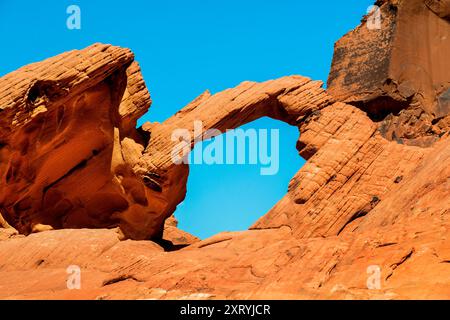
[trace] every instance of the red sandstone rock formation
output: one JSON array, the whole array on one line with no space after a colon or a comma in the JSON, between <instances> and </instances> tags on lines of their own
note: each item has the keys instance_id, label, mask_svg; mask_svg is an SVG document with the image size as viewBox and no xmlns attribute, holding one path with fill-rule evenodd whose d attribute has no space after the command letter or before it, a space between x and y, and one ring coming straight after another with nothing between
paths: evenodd
<instances>
[{"instance_id":1,"label":"red sandstone rock formation","mask_svg":"<svg viewBox=\"0 0 450 320\"><path fill-rule=\"evenodd\" d=\"M213 95L206 92L165 122L135 129L136 121L150 106L150 97L130 50L104 45L96 45L25 67L0 79L0 243L0 298L115 299L246 299L251 298L288 299L353 299L450 298L450 247L447 240L450 226L450 110L448 106L449 1L378 1L383 17L381 30L367 30L367 16L360 26L338 42L326 93L319 83L297 75L261 83L245 82L235 88ZM188 166L174 164L171 157L175 144L170 135L177 128L193 130L194 120L202 120L205 129L232 129L264 116L269 116L298 127L301 134L297 144L300 155L308 161L293 178L286 196L246 232L222 233L202 241L178 229L172 213L185 196ZM80 266L82 273L82 290L68 290L66 268L71 265ZM369 266L376 266L380 272L380 288L367 288ZM191 146L201 138L192 134Z\"/></svg>"},{"instance_id":2,"label":"red sandstone rock formation","mask_svg":"<svg viewBox=\"0 0 450 320\"><path fill-rule=\"evenodd\" d=\"M106 228L120 225L126 235L135 238L148 238L152 230L160 227L164 221L162 217L158 220L149 202L152 197L150 189L146 189L141 178L132 171L130 165L144 140L135 128L137 119L146 112L150 104L150 97L141 76L139 67L133 60L133 55L129 50L105 45L95 45L81 51L72 51L45 61L27 66L0 79L0 94L1 118L0 141L2 156L0 164L1 183L0 207L4 220L23 234L54 228ZM139 227L135 228L132 217L140 215Z\"/></svg>"},{"instance_id":3,"label":"red sandstone rock formation","mask_svg":"<svg viewBox=\"0 0 450 320\"><path fill-rule=\"evenodd\" d=\"M328 92L338 100L354 105L367 112L372 119L378 122L381 132L385 138L412 145L429 146L448 130L450 122L450 90L449 75L450 63L448 57L450 50L450 19L450 0L378 0L381 16L381 30L366 27L371 17L366 17L361 25L337 42L332 67L328 81Z\"/></svg>"}]
</instances>

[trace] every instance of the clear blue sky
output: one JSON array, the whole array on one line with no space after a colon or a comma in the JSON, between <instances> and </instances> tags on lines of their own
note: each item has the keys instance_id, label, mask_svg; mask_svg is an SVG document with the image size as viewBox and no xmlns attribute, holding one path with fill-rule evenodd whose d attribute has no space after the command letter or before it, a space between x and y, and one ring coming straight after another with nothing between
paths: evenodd
<instances>
[{"instance_id":1,"label":"clear blue sky","mask_svg":"<svg viewBox=\"0 0 450 320\"><path fill-rule=\"evenodd\" d=\"M148 114L139 121L163 121L208 88L214 93L236 85L245 80L262 81L288 75L299 74L326 81L332 57L334 42L357 25L373 0L319 1L285 0L185 0L159 1L52 0L32 1L0 0L0 33L2 37L0 76L29 63L41 60L68 50L83 48L97 41L132 48L140 64L154 102ZM304 163L294 147L298 136L298 130L270 119L260 119L244 128L280 128L280 173L274 176L260 176L258 166L220 165L191 165L187 198L176 212L181 228L203 238L225 230L244 230L266 212L286 193L289 180ZM68 30L66 26L66 8L72 4L80 5L82 24L82 30Z\"/></svg>"}]
</instances>

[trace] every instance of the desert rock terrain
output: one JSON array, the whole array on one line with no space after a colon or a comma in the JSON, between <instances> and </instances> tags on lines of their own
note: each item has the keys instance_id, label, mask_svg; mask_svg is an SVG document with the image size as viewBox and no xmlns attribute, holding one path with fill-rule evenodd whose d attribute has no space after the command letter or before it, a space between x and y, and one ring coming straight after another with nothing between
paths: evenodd
<instances>
[{"instance_id":1,"label":"desert rock terrain","mask_svg":"<svg viewBox=\"0 0 450 320\"><path fill-rule=\"evenodd\" d=\"M136 129L137 120L150 110L151 97L133 53L128 49L98 43L84 49L71 51L24 67L0 78L0 299L450 299L450 64L450 0L378 0L382 17L380 29L367 28L373 16L365 16L360 25L337 42L326 90L322 82L295 75L259 83L246 81L235 87L213 95L206 91L163 123L147 123ZM307 162L292 179L285 196L247 231L221 233L203 241L179 229L173 213L185 197L189 166L172 162L173 151L177 144L170 137L177 128L191 129L190 147L204 137L195 135L194 121L202 121L205 129L232 130L266 115L299 128L298 152ZM81 289L70 290L67 285L69 266L78 266L81 271ZM374 271L380 274L379 284L371 287Z\"/></svg>"}]
</instances>

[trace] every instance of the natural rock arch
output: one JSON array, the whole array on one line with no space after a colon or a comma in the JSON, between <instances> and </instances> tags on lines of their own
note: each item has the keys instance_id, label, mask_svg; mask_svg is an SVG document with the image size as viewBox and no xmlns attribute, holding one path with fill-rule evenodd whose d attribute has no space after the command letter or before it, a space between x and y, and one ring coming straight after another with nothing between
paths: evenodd
<instances>
[{"instance_id":1,"label":"natural rock arch","mask_svg":"<svg viewBox=\"0 0 450 320\"><path fill-rule=\"evenodd\" d=\"M188 165L174 163L172 159L172 152L180 142L172 140L172 132L177 129L186 129L191 131L191 148L200 140L207 137L196 136L194 128L194 122L199 121L203 124L204 132L214 129L224 132L230 129L234 129L255 120L266 116L297 126L309 116L332 103L332 99L324 92L321 81L312 81L308 78L297 76L291 76L269 81L263 83L245 82L235 88L212 95L208 92L204 93L172 117L160 124L144 124L143 129L149 131L151 137L142 157L134 167L135 171L151 175L147 178L152 181L147 185L159 192L158 202L160 200L162 216L168 218L175 210L177 205L184 199L186 192L186 185L189 172Z\"/></svg>"},{"instance_id":2,"label":"natural rock arch","mask_svg":"<svg viewBox=\"0 0 450 320\"><path fill-rule=\"evenodd\" d=\"M134 129L136 121L147 109L151 101L138 67L130 50L98 44L79 51L74 51L25 67L2 78L0 85L3 89L0 98L2 114L2 129L0 136L2 144L1 187L4 191L0 203L3 224L11 225L26 234L51 228L111 227L119 226L125 237L136 239L158 238L162 236L164 222L172 213L185 196L188 166L173 164L171 156L175 142L171 140L171 132L177 128L191 129L195 120L202 121L205 130L214 128L222 131L235 128L264 116L268 116L295 125L303 121L306 117L331 104L332 100L321 87L322 83L298 76L286 77L261 83L245 82L237 87L211 96L207 91L171 118L160 124L145 124L140 131ZM192 136L192 145L201 137Z\"/></svg>"},{"instance_id":3,"label":"natural rock arch","mask_svg":"<svg viewBox=\"0 0 450 320\"><path fill-rule=\"evenodd\" d=\"M150 172L133 172L130 165L145 169L137 164L149 142L149 132L155 139L159 125L153 125L156 130L135 130L135 119L147 111L151 100L130 50L97 44L83 51L67 53L43 62L25 67L0 79L0 209L5 221L0 215L0 297L10 299L26 298L151 299L409 299L448 298L449 261L450 165L450 118L448 106L448 48L449 41L448 0L378 0L382 13L386 13L382 32L367 30L365 18L361 25L337 43L328 90L338 101L349 103L334 103L301 119L298 123L302 133L297 147L307 162L291 181L287 194L248 231L219 234L203 241L193 243L185 250L168 253L152 241L119 241L114 230L58 230L22 237L6 226L22 227L21 233L43 230L47 221L56 228L63 218L50 213L40 201L19 204L18 200L33 186L38 194L52 181L34 179L33 174L61 177L75 167L78 159L92 156L94 150L73 150L74 157L58 161L60 169L41 170L61 145L50 130L41 130L44 123L62 129L71 109L56 107L63 101L87 93L90 100L99 89L104 100L116 101L108 107L114 117L100 117L114 133L114 147L93 155L96 160L108 164L95 174L114 190L112 197L127 198L127 207L115 212L116 220L107 213L105 221L91 210L92 228L120 226L130 237L138 239L161 232L167 202L150 212L144 202L153 203L161 193L145 186L141 175L146 175L145 182L158 190L165 175L164 171L152 177ZM372 114L381 97L389 95L388 103L398 112L396 87L408 97L436 96L428 106L427 99L400 105L403 110L378 122L386 113ZM70 265L80 265L86 277L81 290L66 290L66 268ZM428 72L437 91L428 91L429 87L418 87L424 78L415 76L418 64L440 73ZM89 194L79 202L67 193L60 199L54 198L54 205L60 206L69 201L80 208L91 199ZM86 180L80 180L76 188L68 188L65 177L49 188L77 192ZM372 268L379 270L381 291L367 285ZM168 239L179 232L171 219L167 219L163 236ZM86 170L94 168L89 160L86 165L77 169L78 177L93 178ZM373 72L386 65L394 68L378 77ZM383 47L395 54L391 55L378 54ZM41 131L48 140L32 137ZM17 139L20 129L28 139ZM394 37L382 36L390 30L394 30ZM76 137L80 130L73 126L72 134ZM404 58L405 50L415 55ZM86 139L99 139L94 135L87 135ZM102 191L101 185L90 192ZM93 126L89 132L99 132Z\"/></svg>"},{"instance_id":4,"label":"natural rock arch","mask_svg":"<svg viewBox=\"0 0 450 320\"><path fill-rule=\"evenodd\" d=\"M15 227L24 234L55 228L108 228L119 227L124 237L135 239L162 238L165 222L185 196L188 166L174 164L171 155L177 143L171 139L173 130L180 128L191 130L192 145L200 138L193 131L194 121L202 121L205 130L213 128L222 131L235 128L264 116L268 116L299 127L302 134L297 144L300 154L308 161L292 180L287 195L267 214L254 224L253 229L274 228L288 225L297 237L338 235L358 223L424 156L429 151L388 141L382 137L378 125L356 107L334 101L322 87L322 83L298 76L286 77L261 83L245 82L235 88L212 95L206 92L163 123L145 124L139 130L135 129L136 120L147 111L151 101L138 67L130 50L98 44L79 51L73 51L23 68L0 79L1 133L0 196L1 224Z\"/></svg>"}]
</instances>

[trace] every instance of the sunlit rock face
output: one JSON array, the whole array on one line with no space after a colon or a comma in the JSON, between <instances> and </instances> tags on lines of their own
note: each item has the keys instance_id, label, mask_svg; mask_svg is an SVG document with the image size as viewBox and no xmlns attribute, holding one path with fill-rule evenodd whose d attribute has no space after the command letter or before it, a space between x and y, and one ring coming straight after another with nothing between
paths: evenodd
<instances>
[{"instance_id":1,"label":"sunlit rock face","mask_svg":"<svg viewBox=\"0 0 450 320\"><path fill-rule=\"evenodd\" d=\"M84 50L69 52L42 62L27 66L0 79L2 125L0 130L1 150L0 172L2 179L0 183L1 193L0 203L4 224L9 224L23 234L50 229L73 228L102 228L120 226L126 236L134 238L149 238L164 220L158 220L150 202L152 191L146 188L140 175L133 171L133 153L143 149L143 140L135 128L137 119L146 112L150 104L150 97L140 74L139 66L133 60L133 55L129 50L107 45L94 45ZM126 162L121 149L129 150Z\"/></svg>"},{"instance_id":2,"label":"sunlit rock face","mask_svg":"<svg viewBox=\"0 0 450 320\"><path fill-rule=\"evenodd\" d=\"M450 224L450 149L448 95L448 69L449 44L448 1L376 1L382 15L381 29L373 29L370 15L364 18L361 25L338 41L327 90L320 83L301 76L290 76L261 83L247 82L214 95L206 92L163 123L147 123L135 130L136 120L146 112L152 101L130 50L99 44L27 66L0 79L0 298L140 299L448 299L450 279L450 246L448 240ZM298 127L300 134L297 144L298 152L307 162L292 179L285 196L247 231L222 233L202 241L178 229L172 213L185 196L189 166L172 161L179 142L171 134L178 129L187 129L189 148L203 138L194 128L195 121L201 121L204 130L216 129L220 132L238 127L266 115ZM72 265L79 266L84 277L81 290L66 290L67 268Z\"/></svg>"},{"instance_id":3,"label":"sunlit rock face","mask_svg":"<svg viewBox=\"0 0 450 320\"><path fill-rule=\"evenodd\" d=\"M178 128L193 130L194 121L201 121L207 130L213 128L223 132L264 116L270 116L294 124L300 123L302 117L329 105L331 100L321 87L321 83L296 76L260 83L247 82L234 89L212 96L204 94L173 117L161 124L147 124L140 130L135 129L136 121L150 107L150 97L130 50L98 44L82 50L70 52L39 63L30 65L1 78L3 115L1 132L2 150L1 174L5 178L1 181L2 195L0 204L4 221L24 234L51 229L74 228L105 228L120 227L120 231L125 237L135 239L162 238L164 220L170 217L185 196L188 166L175 164L171 156L177 143L172 140L172 132ZM190 145L201 139L193 133Z\"/></svg>"}]
</instances>

